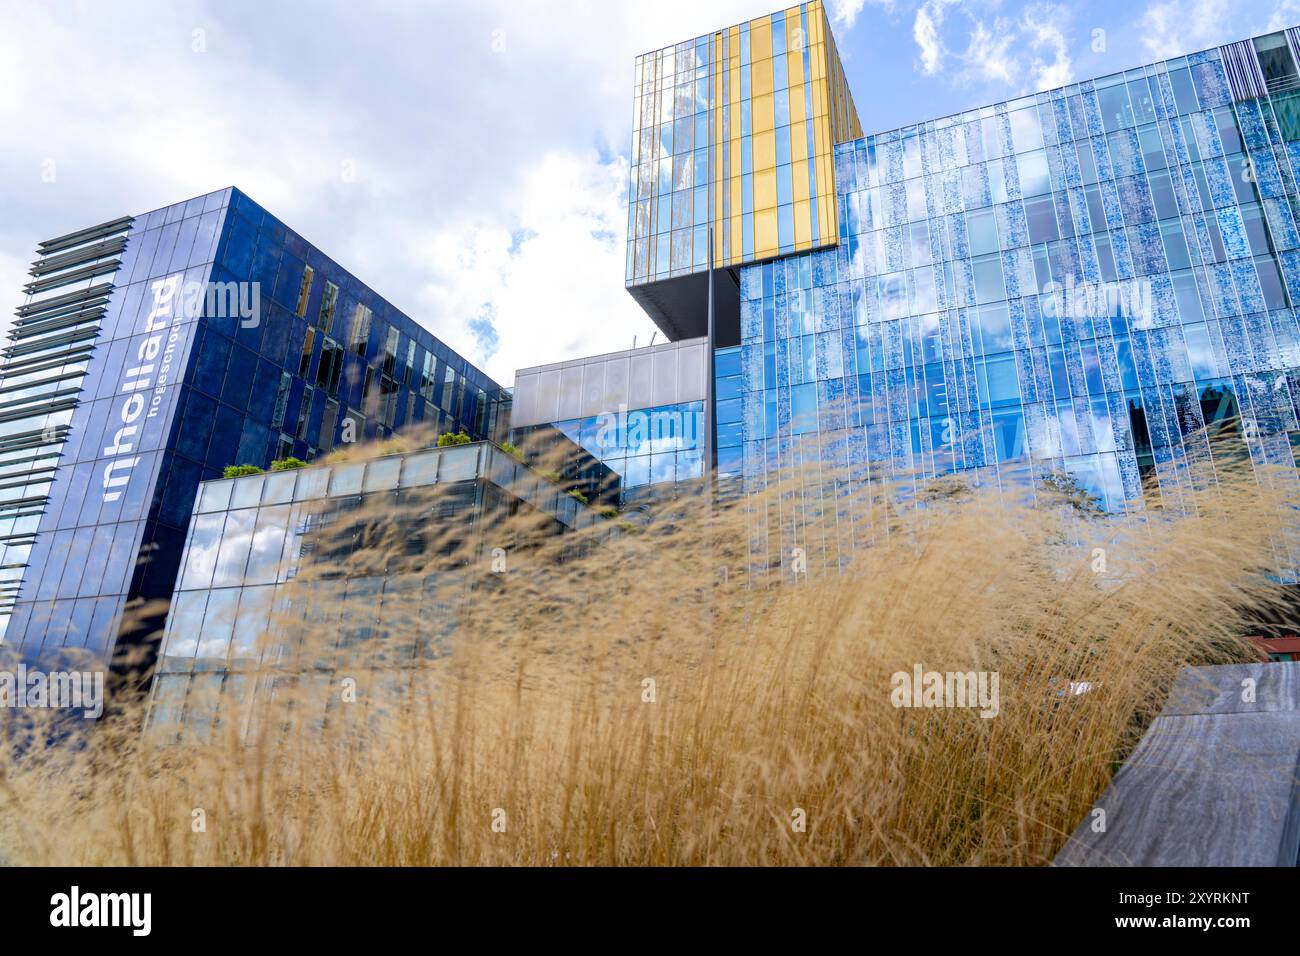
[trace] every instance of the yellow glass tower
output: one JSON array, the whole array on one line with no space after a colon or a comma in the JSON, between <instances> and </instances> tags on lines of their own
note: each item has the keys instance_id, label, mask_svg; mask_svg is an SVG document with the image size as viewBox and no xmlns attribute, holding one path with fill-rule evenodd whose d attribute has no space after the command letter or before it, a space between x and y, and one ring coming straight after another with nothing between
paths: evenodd
<instances>
[{"instance_id":1,"label":"yellow glass tower","mask_svg":"<svg viewBox=\"0 0 1300 956\"><path fill-rule=\"evenodd\" d=\"M694 293L708 260L708 226L713 226L714 261L718 267L733 266L835 243L838 233L833 146L863 135L822 3L812 1L637 57L626 281L631 292L669 336L698 333ZM686 276L697 276L692 283L659 285Z\"/></svg>"}]
</instances>

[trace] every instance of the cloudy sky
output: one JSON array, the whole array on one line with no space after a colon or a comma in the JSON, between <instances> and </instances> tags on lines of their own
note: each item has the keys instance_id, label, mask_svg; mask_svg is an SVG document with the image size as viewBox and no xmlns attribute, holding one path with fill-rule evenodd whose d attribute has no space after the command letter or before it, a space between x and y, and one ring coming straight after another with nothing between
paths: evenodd
<instances>
[{"instance_id":1,"label":"cloudy sky","mask_svg":"<svg viewBox=\"0 0 1300 956\"><path fill-rule=\"evenodd\" d=\"M0 313L8 323L37 241L127 213L133 214L234 184L507 386L516 368L645 343L654 329L623 289L626 188L634 55L772 11L778 4L761 0L650 0L573 3L514 0L294 2L66 2L6 4L0 21ZM1300 0L1109 0L1069 3L986 0L826 0L864 130L879 131L1299 23Z\"/></svg>"}]
</instances>

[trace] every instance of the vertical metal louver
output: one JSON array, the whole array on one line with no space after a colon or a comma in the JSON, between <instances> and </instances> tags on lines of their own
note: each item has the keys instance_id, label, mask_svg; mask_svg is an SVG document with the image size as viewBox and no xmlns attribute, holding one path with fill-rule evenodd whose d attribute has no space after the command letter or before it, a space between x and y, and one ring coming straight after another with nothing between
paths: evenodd
<instances>
[{"instance_id":1,"label":"vertical metal louver","mask_svg":"<svg viewBox=\"0 0 1300 956\"><path fill-rule=\"evenodd\" d=\"M22 585L27 562L69 428L72 412L78 402L85 373L113 287L112 276L118 271L132 219L124 217L39 243L29 274L34 279L22 289L28 300L19 307L5 347L0 350L0 624L6 623Z\"/></svg>"},{"instance_id":2,"label":"vertical metal louver","mask_svg":"<svg viewBox=\"0 0 1300 956\"><path fill-rule=\"evenodd\" d=\"M1220 47L1230 87L1235 101L1240 102L1265 96L1268 92L1264 74L1259 64L1253 44L1249 39Z\"/></svg>"}]
</instances>

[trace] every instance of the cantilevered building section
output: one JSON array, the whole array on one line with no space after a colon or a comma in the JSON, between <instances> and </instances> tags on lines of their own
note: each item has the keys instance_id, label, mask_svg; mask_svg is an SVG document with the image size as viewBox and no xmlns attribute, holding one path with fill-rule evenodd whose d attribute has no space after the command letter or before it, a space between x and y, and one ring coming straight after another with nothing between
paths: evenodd
<instances>
[{"instance_id":1,"label":"cantilevered building section","mask_svg":"<svg viewBox=\"0 0 1300 956\"><path fill-rule=\"evenodd\" d=\"M821 1L815 0L637 58L626 278L629 291L670 339L704 335L709 226L713 227L713 258L717 267L729 267L835 244L839 236L833 154L835 145L863 135ZM719 339L724 344L735 344L736 278L724 270L717 280Z\"/></svg>"}]
</instances>

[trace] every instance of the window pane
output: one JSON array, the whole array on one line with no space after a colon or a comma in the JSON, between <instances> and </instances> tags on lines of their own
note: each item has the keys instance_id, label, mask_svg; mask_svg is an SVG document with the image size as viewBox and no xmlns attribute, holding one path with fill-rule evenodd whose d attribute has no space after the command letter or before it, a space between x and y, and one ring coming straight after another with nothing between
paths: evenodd
<instances>
[{"instance_id":1,"label":"window pane","mask_svg":"<svg viewBox=\"0 0 1300 956\"><path fill-rule=\"evenodd\" d=\"M289 518L289 506L281 505L261 509L252 541L245 582L249 584L268 584L274 582L278 571Z\"/></svg>"},{"instance_id":2,"label":"window pane","mask_svg":"<svg viewBox=\"0 0 1300 956\"><path fill-rule=\"evenodd\" d=\"M1022 193L1024 197L1038 196L1049 192L1051 188L1048 163L1046 153L1042 150L1018 156L1018 162Z\"/></svg>"},{"instance_id":3,"label":"window pane","mask_svg":"<svg viewBox=\"0 0 1300 956\"><path fill-rule=\"evenodd\" d=\"M163 655L163 670L169 670L182 661L187 663L195 656L208 596L206 591L178 593L168 622L166 643Z\"/></svg>"},{"instance_id":4,"label":"window pane","mask_svg":"<svg viewBox=\"0 0 1300 956\"><path fill-rule=\"evenodd\" d=\"M213 583L217 587L241 584L251 545L256 513L256 509L229 512L218 551Z\"/></svg>"},{"instance_id":5,"label":"window pane","mask_svg":"<svg viewBox=\"0 0 1300 956\"><path fill-rule=\"evenodd\" d=\"M990 208L966 214L971 256L977 256L997 252L999 248L995 214Z\"/></svg>"},{"instance_id":6,"label":"window pane","mask_svg":"<svg viewBox=\"0 0 1300 956\"><path fill-rule=\"evenodd\" d=\"M200 516L195 517L181 585L182 589L206 588L210 586L216 563L218 549L225 520L225 513Z\"/></svg>"},{"instance_id":7,"label":"window pane","mask_svg":"<svg viewBox=\"0 0 1300 956\"><path fill-rule=\"evenodd\" d=\"M224 588L210 592L202 629L199 635L197 657L200 662L214 663L218 662L224 665L233 629L236 609L240 592L239 588Z\"/></svg>"}]
</instances>

